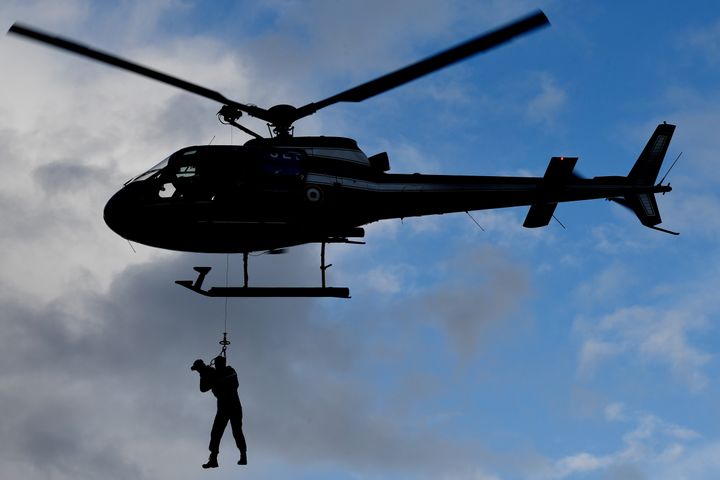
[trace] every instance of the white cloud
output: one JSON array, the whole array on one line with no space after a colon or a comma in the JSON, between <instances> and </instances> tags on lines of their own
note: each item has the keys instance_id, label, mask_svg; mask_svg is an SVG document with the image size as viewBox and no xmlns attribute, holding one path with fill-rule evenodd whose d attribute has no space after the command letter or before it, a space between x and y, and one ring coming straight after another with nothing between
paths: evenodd
<instances>
[{"instance_id":1,"label":"white cloud","mask_svg":"<svg viewBox=\"0 0 720 480\"><path fill-rule=\"evenodd\" d=\"M612 453L599 455L585 451L568 455L552 462L551 467L538 477L550 479L579 478L594 472L608 472L609 477L618 478L619 471L631 471L643 478L645 472L660 471L664 466L686 462L688 449L697 449L696 442L700 439L700 435L692 430L663 420L654 415L640 412L627 412L625 407L619 403L612 403L606 407L605 412L607 421L632 424L632 429L622 434L620 447Z\"/></svg>"},{"instance_id":2,"label":"white cloud","mask_svg":"<svg viewBox=\"0 0 720 480\"><path fill-rule=\"evenodd\" d=\"M0 258L6 268L1 278L34 296L47 299L59 294L65 287L92 277L90 281L107 287L112 275L128 264L139 263L168 254L139 246L135 255L126 242L109 231L102 220L102 210L107 199L129 179L187 143L207 143L214 134L226 138L228 128L217 125L214 114L218 105L153 81L9 35L0 42L0 57L5 65L3 87L9 94L0 109L0 151L4 168L14 173L1 179L0 207L13 213L0 229L4 245ZM70 2L54 22L47 15L56 7L37 2L27 7L2 5L0 17L9 23L18 18L42 28L58 28L62 33L80 30L77 40L88 43L104 33L103 39L120 46L119 54L223 91L232 87L261 94L269 90L238 59L240 53L213 39L198 37L147 42L147 35L134 36L135 29L153 25L164 12L178 6L173 2L129 2L113 12L124 19L116 36L98 30L103 22L117 23L110 8L100 14L84 3ZM92 28L82 28L92 15Z\"/></svg>"},{"instance_id":3,"label":"white cloud","mask_svg":"<svg viewBox=\"0 0 720 480\"><path fill-rule=\"evenodd\" d=\"M389 295L397 294L403 290L406 286L401 275L394 269L390 269L383 267L376 267L363 274L359 280L366 284L368 289L374 291Z\"/></svg>"},{"instance_id":4,"label":"white cloud","mask_svg":"<svg viewBox=\"0 0 720 480\"><path fill-rule=\"evenodd\" d=\"M660 480L695 479L712 479L717 478L720 474L720 442L710 442L697 448L686 450L682 456L671 461L660 465L652 469L652 478Z\"/></svg>"},{"instance_id":5,"label":"white cloud","mask_svg":"<svg viewBox=\"0 0 720 480\"><path fill-rule=\"evenodd\" d=\"M618 222L611 224L603 224L591 227L590 234L593 240L592 245L593 249L610 255L629 254L644 251L651 245L658 242L660 233L647 230L642 230L634 235L627 235L628 228L632 228L643 229L639 225L631 212L627 212L627 217L623 219L618 217Z\"/></svg>"},{"instance_id":6,"label":"white cloud","mask_svg":"<svg viewBox=\"0 0 720 480\"><path fill-rule=\"evenodd\" d=\"M720 20L716 20L715 22L705 27L695 28L687 33L682 43L690 46L700 51L711 65L716 65L720 56Z\"/></svg>"},{"instance_id":7,"label":"white cloud","mask_svg":"<svg viewBox=\"0 0 720 480\"><path fill-rule=\"evenodd\" d=\"M710 239L716 238L720 229L720 197L716 194L711 192L694 194L690 192L684 192L673 197L673 201L666 204L663 210L663 218L666 224L672 228L692 238L704 237ZM689 182L682 182L689 187Z\"/></svg>"},{"instance_id":8,"label":"white cloud","mask_svg":"<svg viewBox=\"0 0 720 480\"><path fill-rule=\"evenodd\" d=\"M604 410L605 418L610 421L621 421L626 420L626 415L624 403L616 402L610 404L606 406Z\"/></svg>"},{"instance_id":9,"label":"white cloud","mask_svg":"<svg viewBox=\"0 0 720 480\"><path fill-rule=\"evenodd\" d=\"M587 306L592 303L604 303L612 299L616 299L621 296L626 290L633 287L633 284L636 280L626 266L618 262L613 262L586 281L578 285L575 293L578 299L583 305Z\"/></svg>"},{"instance_id":10,"label":"white cloud","mask_svg":"<svg viewBox=\"0 0 720 480\"><path fill-rule=\"evenodd\" d=\"M529 120L549 126L555 125L557 115L565 105L567 100L567 95L563 89L558 85L556 80L550 73L542 73L536 75L538 85L540 92L528 101L526 109L526 114Z\"/></svg>"},{"instance_id":11,"label":"white cloud","mask_svg":"<svg viewBox=\"0 0 720 480\"><path fill-rule=\"evenodd\" d=\"M626 307L592 321L585 319L576 321L576 327L584 337L580 357L580 373L587 374L598 368L600 364L616 356L624 354L635 356L639 361L668 367L679 381L683 382L693 391L699 391L707 386L708 380L702 369L709 362L711 355L690 344L689 335L694 332L706 330L708 324L704 314L693 310L644 307Z\"/></svg>"},{"instance_id":12,"label":"white cloud","mask_svg":"<svg viewBox=\"0 0 720 480\"><path fill-rule=\"evenodd\" d=\"M556 463L557 472L558 477L563 478L576 473L585 473L597 470L598 469L607 467L610 463L611 459L607 457L598 457L585 452L566 457L563 458Z\"/></svg>"},{"instance_id":13,"label":"white cloud","mask_svg":"<svg viewBox=\"0 0 720 480\"><path fill-rule=\"evenodd\" d=\"M596 370L604 361L613 357L623 351L623 347L615 343L611 342L593 339L588 339L583 344L580 351L579 372L582 376L588 376L594 374Z\"/></svg>"}]
</instances>

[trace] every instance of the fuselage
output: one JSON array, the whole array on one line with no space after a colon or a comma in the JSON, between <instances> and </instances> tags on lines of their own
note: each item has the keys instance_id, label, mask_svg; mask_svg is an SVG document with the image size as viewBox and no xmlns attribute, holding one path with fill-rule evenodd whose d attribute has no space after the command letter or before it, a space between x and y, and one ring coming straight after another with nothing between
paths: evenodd
<instances>
[{"instance_id":1,"label":"fuselage","mask_svg":"<svg viewBox=\"0 0 720 480\"><path fill-rule=\"evenodd\" d=\"M119 235L129 240L164 249L197 252L234 253L271 250L300 244L363 236L362 226L378 220L458 212L623 196L633 193L657 192L659 187L632 186L626 177L572 178L561 186L550 183L543 177L521 177L390 174L385 154L368 158L351 139L332 137L299 137L283 139L252 140L243 146L205 146L187 147L173 154L154 168L130 181L110 199L105 209L105 222Z\"/></svg>"}]
</instances>

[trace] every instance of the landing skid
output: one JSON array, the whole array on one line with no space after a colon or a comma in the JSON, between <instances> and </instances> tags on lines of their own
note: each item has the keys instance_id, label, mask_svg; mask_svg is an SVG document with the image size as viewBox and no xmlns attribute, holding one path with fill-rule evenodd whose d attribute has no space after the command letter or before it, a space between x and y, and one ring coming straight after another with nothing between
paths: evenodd
<instances>
[{"instance_id":1,"label":"landing skid","mask_svg":"<svg viewBox=\"0 0 720 480\"><path fill-rule=\"evenodd\" d=\"M197 280L177 280L175 283L202 295L210 297L321 297L350 298L349 288L343 287L326 287L325 271L333 264L325 264L325 241L321 247L321 266L320 264L322 287L251 287L247 284L249 280L248 271L248 253L243 253L244 277L244 285L240 287L211 287L206 290L202 289L203 282L212 267L193 267L198 274ZM363 243L344 240L344 243Z\"/></svg>"},{"instance_id":2,"label":"landing skid","mask_svg":"<svg viewBox=\"0 0 720 480\"><path fill-rule=\"evenodd\" d=\"M213 297L323 297L350 298L349 288L341 287L240 287L211 287L206 290L202 290L202 282L206 274L210 271L211 267L194 267L195 271L199 272L198 278L194 283L190 280L177 280L176 283L204 296Z\"/></svg>"}]
</instances>

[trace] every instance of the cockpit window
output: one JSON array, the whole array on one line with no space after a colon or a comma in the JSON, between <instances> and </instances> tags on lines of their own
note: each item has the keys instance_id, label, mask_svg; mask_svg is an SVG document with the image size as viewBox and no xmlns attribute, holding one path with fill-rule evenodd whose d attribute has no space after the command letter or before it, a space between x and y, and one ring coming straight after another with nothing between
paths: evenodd
<instances>
[{"instance_id":1,"label":"cockpit window","mask_svg":"<svg viewBox=\"0 0 720 480\"><path fill-rule=\"evenodd\" d=\"M162 169L168 165L169 159L170 157L168 156L156 165L149 170L152 171L157 171Z\"/></svg>"},{"instance_id":2,"label":"cockpit window","mask_svg":"<svg viewBox=\"0 0 720 480\"><path fill-rule=\"evenodd\" d=\"M133 178L124 184L126 185L133 182L145 180L151 177L159 171L166 167L168 163L170 157L166 157L166 158L156 165L147 171Z\"/></svg>"}]
</instances>

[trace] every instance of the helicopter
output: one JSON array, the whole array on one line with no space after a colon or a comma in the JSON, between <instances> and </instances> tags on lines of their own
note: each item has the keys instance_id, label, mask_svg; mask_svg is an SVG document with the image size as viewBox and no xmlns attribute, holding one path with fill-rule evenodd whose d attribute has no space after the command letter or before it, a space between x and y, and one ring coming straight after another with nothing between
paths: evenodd
<instances>
[{"instance_id":1,"label":"helicopter","mask_svg":"<svg viewBox=\"0 0 720 480\"><path fill-rule=\"evenodd\" d=\"M242 287L213 287L206 290L201 287L211 267L194 267L198 274L196 281L182 280L175 282L205 296L253 296L257 297L314 296L349 298L349 288L326 286L325 245L331 243L363 244L364 226L381 220L522 206L530 206L523 227L536 228L549 225L558 203L605 198L631 209L643 225L672 235L678 233L656 226L662 222L654 194L672 191L670 184L655 183L676 126L665 123L659 124L627 176L583 178L573 173L578 157L552 157L543 177L516 177L390 173L389 155L385 152L367 156L352 138L325 136L294 136L294 123L327 107L342 102L360 102L550 24L543 11L536 12L392 72L319 101L297 107L283 103L267 108L236 102L215 91L61 37L54 36L15 22L9 32L150 78L220 103L218 119L253 137L243 145L199 145L182 148L143 173L129 180L106 204L103 217L108 227L124 239L158 248L187 252L243 254L244 282ZM286 248L311 243L321 243L321 287L249 287L248 255L253 252L282 253ZM270 136L264 137L237 122L244 114L267 121Z\"/></svg>"}]
</instances>

